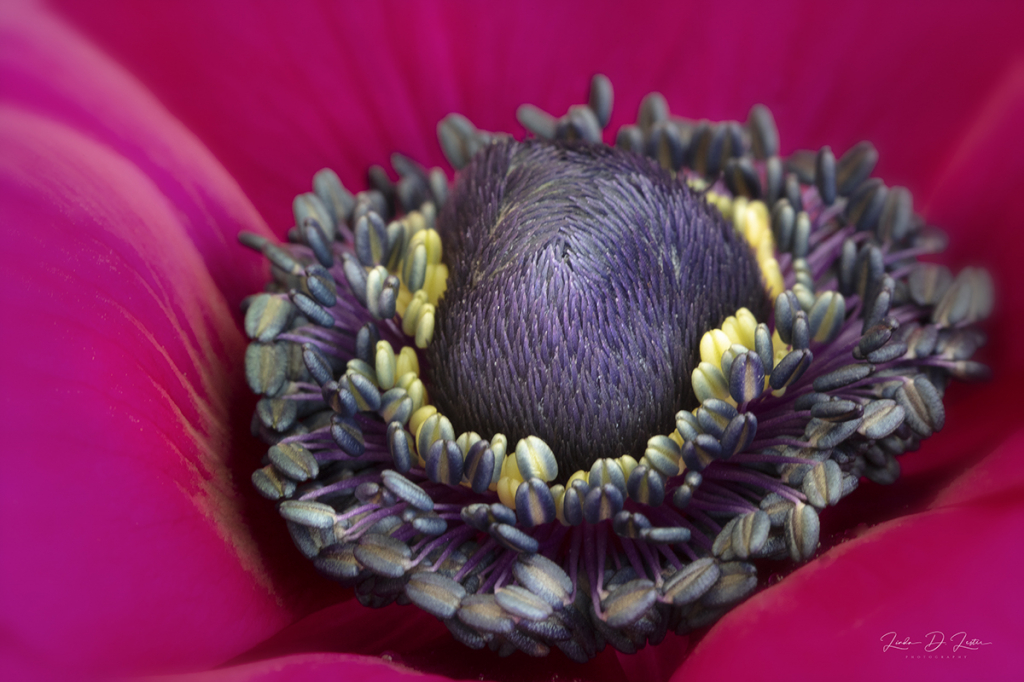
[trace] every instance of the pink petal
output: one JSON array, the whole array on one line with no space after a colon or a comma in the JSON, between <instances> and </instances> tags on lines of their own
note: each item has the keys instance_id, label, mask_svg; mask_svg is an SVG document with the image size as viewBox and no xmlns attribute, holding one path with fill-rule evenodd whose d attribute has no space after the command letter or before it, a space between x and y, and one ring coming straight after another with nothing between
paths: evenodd
<instances>
[{"instance_id":1,"label":"pink petal","mask_svg":"<svg viewBox=\"0 0 1024 682\"><path fill-rule=\"evenodd\" d=\"M391 662L387 657L380 661L369 657L344 654L312 653L254 662L197 674L171 677L168 682L335 682L341 680L348 682L439 682L450 679L444 676L422 673Z\"/></svg>"},{"instance_id":2,"label":"pink petal","mask_svg":"<svg viewBox=\"0 0 1024 682\"><path fill-rule=\"evenodd\" d=\"M158 3L114 2L102 13L77 3L59 2L61 9L134 71L219 157L275 230L288 226L290 199L325 164L336 168L348 186L363 188L365 168L398 149L428 163L440 163L433 125L449 111L460 111L486 129L519 130L512 114L526 100L559 114L582 97L588 77L597 70L609 74L618 91L613 126L632 120L642 94L660 89L678 114L699 117L745 117L750 105L761 100L775 109L785 150L829 144L839 153L861 139L872 139L881 151L880 174L891 182L926 191L950 141L958 138L973 115L975 103L988 92L1006 64L1024 51L1016 33L1024 20L1024 6L1011 2L965 7L960 3L904 3L885 0L837 5L794 0L788 3L742 2L728 5L665 3L633 9L581 1L569 3L415 3L303 4L196 3L191 12Z\"/></svg>"},{"instance_id":3,"label":"pink petal","mask_svg":"<svg viewBox=\"0 0 1024 682\"><path fill-rule=\"evenodd\" d=\"M3 101L67 126L105 146L135 165L174 206L177 218L217 285L233 304L262 286L265 271L259 258L241 256L235 235L242 229L266 233L266 227L236 183L197 138L182 126L137 80L49 11L28 2L5 7L0 14L0 78Z\"/></svg>"},{"instance_id":4,"label":"pink petal","mask_svg":"<svg viewBox=\"0 0 1024 682\"><path fill-rule=\"evenodd\" d=\"M255 457L246 433L250 404L241 365L244 341L236 326L236 313L208 273L178 205L140 167L103 142L30 110L4 103L0 108L0 226L4 233L0 261L5 283L0 295L5 321L2 405L5 485L0 504L3 579L0 583L0 630L17 656L60 669L114 673L190 668L218 663L274 632L292 618L288 598L274 583L273 538L258 544L252 530L273 513L247 514L238 487L248 490L247 473L237 477L235 466Z\"/></svg>"}]
</instances>

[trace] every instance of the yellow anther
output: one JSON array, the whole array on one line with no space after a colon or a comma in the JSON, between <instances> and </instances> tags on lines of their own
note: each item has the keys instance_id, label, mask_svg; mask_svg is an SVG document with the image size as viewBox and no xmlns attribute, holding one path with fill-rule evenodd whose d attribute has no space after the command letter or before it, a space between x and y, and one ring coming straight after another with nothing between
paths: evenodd
<instances>
[{"instance_id":1,"label":"yellow anther","mask_svg":"<svg viewBox=\"0 0 1024 682\"><path fill-rule=\"evenodd\" d=\"M719 329L714 329L704 334L701 339L699 349L702 363L709 363L719 367L723 353L734 343L725 332Z\"/></svg>"},{"instance_id":2,"label":"yellow anther","mask_svg":"<svg viewBox=\"0 0 1024 682\"><path fill-rule=\"evenodd\" d=\"M408 373L413 373L418 376L420 372L418 360L418 356L414 348L410 346L404 346L399 353L396 362L396 374L400 377Z\"/></svg>"},{"instance_id":3,"label":"yellow anther","mask_svg":"<svg viewBox=\"0 0 1024 682\"><path fill-rule=\"evenodd\" d=\"M421 289L413 295L407 307L402 320L402 328L404 333L408 336L413 336L415 333L420 314L424 305L427 305L427 293Z\"/></svg>"},{"instance_id":4,"label":"yellow anther","mask_svg":"<svg viewBox=\"0 0 1024 682\"><path fill-rule=\"evenodd\" d=\"M414 338L415 344L418 348L425 349L429 344L432 339L435 319L434 317L435 309L434 305L429 303L425 303L420 310L415 327L415 334Z\"/></svg>"},{"instance_id":5,"label":"yellow anther","mask_svg":"<svg viewBox=\"0 0 1024 682\"><path fill-rule=\"evenodd\" d=\"M696 398L702 402L711 398L720 399L735 405L735 401L730 396L726 380L719 366L706 362L701 362L691 375L691 380Z\"/></svg>"},{"instance_id":6,"label":"yellow anther","mask_svg":"<svg viewBox=\"0 0 1024 682\"><path fill-rule=\"evenodd\" d=\"M770 300L774 302L775 298L784 291L785 287L781 271L778 263L775 258L770 258L760 263L760 264Z\"/></svg>"},{"instance_id":7,"label":"yellow anther","mask_svg":"<svg viewBox=\"0 0 1024 682\"><path fill-rule=\"evenodd\" d=\"M628 454L619 457L616 461L622 470L625 478L628 480L632 472L638 464L637 460Z\"/></svg>"},{"instance_id":8,"label":"yellow anther","mask_svg":"<svg viewBox=\"0 0 1024 682\"><path fill-rule=\"evenodd\" d=\"M507 507L514 510L516 508L515 501L515 494L522 481L513 478L502 476L499 480L497 486L497 492L501 503Z\"/></svg>"},{"instance_id":9,"label":"yellow anther","mask_svg":"<svg viewBox=\"0 0 1024 682\"><path fill-rule=\"evenodd\" d=\"M380 340L376 345L375 360L375 367L378 386L385 391L395 386L397 371L396 357L393 349L390 343L385 340Z\"/></svg>"},{"instance_id":10,"label":"yellow anther","mask_svg":"<svg viewBox=\"0 0 1024 682\"><path fill-rule=\"evenodd\" d=\"M404 318L408 306L412 299L413 295L403 283L400 287L396 302L396 311L400 318Z\"/></svg>"},{"instance_id":11,"label":"yellow anther","mask_svg":"<svg viewBox=\"0 0 1024 682\"><path fill-rule=\"evenodd\" d=\"M410 239L413 235L422 230L426 229L426 222L422 212L413 210L406 215L404 221L404 225L408 231L407 234Z\"/></svg>"},{"instance_id":12,"label":"yellow anther","mask_svg":"<svg viewBox=\"0 0 1024 682\"><path fill-rule=\"evenodd\" d=\"M447 287L447 280L449 272L447 266L442 263L427 266L424 285L424 289L427 293L429 302L436 306L438 302L445 292Z\"/></svg>"},{"instance_id":13,"label":"yellow anther","mask_svg":"<svg viewBox=\"0 0 1024 682\"><path fill-rule=\"evenodd\" d=\"M564 515L564 504L565 486L558 484L560 485L551 486L550 490L555 503L556 519L563 525L569 525Z\"/></svg>"},{"instance_id":14,"label":"yellow anther","mask_svg":"<svg viewBox=\"0 0 1024 682\"><path fill-rule=\"evenodd\" d=\"M429 405L424 405L413 412L409 422L409 431L415 434L426 420L438 412L436 407Z\"/></svg>"},{"instance_id":15,"label":"yellow anther","mask_svg":"<svg viewBox=\"0 0 1024 682\"><path fill-rule=\"evenodd\" d=\"M500 461L503 462L507 452L507 439L505 435L497 432L491 439L491 448L494 454L496 462Z\"/></svg>"},{"instance_id":16,"label":"yellow anther","mask_svg":"<svg viewBox=\"0 0 1024 682\"><path fill-rule=\"evenodd\" d=\"M528 436L517 443L515 450L515 456L518 470L522 473L523 479L530 478L538 478L546 482L552 481L557 477L558 467L553 451L541 438L534 436Z\"/></svg>"},{"instance_id":17,"label":"yellow anther","mask_svg":"<svg viewBox=\"0 0 1024 682\"><path fill-rule=\"evenodd\" d=\"M409 372L400 376L397 382L397 386L406 390L413 403L413 412L417 411L422 407L429 404L429 398L425 386L415 373Z\"/></svg>"},{"instance_id":18,"label":"yellow anther","mask_svg":"<svg viewBox=\"0 0 1024 682\"><path fill-rule=\"evenodd\" d=\"M478 433L470 431L462 434L455 440L462 453L464 458L467 455L470 448L473 444L482 439Z\"/></svg>"},{"instance_id":19,"label":"yellow anther","mask_svg":"<svg viewBox=\"0 0 1024 682\"><path fill-rule=\"evenodd\" d=\"M681 448L685 442L678 430L674 430L673 432L669 434L669 438L670 438Z\"/></svg>"}]
</instances>

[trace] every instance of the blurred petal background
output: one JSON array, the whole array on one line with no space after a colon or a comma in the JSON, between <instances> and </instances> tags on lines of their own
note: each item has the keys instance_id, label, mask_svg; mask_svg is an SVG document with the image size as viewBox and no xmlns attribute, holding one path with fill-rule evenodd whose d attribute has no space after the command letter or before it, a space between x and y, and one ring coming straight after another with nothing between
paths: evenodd
<instances>
[{"instance_id":1,"label":"blurred petal background","mask_svg":"<svg viewBox=\"0 0 1024 682\"><path fill-rule=\"evenodd\" d=\"M0 10L0 306L4 313L0 394L4 484L0 509L0 667L23 677L172 673L206 679L377 679L403 664L432 678L645 680L789 677L796 670L906 679L1012 678L1024 672L1023 641L1024 432L1017 409L1024 362L1013 346L1024 330L1024 290L1015 282L1022 243L1018 194L1024 182L1024 6L1017 2L963 3L866 2L838 8L819 3L502 3L95 3L9 1ZM674 637L631 657L608 650L583 667L561 657L499 659L456 645L439 622L413 608L364 609L299 556L274 510L250 489L248 477L263 448L247 434L252 405L243 377L239 301L263 286L264 266L234 241L239 229L283 236L291 224L291 200L321 167L334 167L348 188L365 188L365 169L399 150L426 164L443 164L434 126L448 112L462 112L483 129L523 133L513 114L526 101L559 115L582 98L592 73L607 73L617 90L610 131L633 119L642 95L658 89L679 116L742 120L756 101L772 107L786 152L829 144L838 153L866 138L881 152L876 176L912 189L918 210L949 233L948 265L982 264L992 270L1000 296L984 358L994 369L993 382L949 391L947 429L902 459L904 477L889 489L867 483L823 521L823 537L833 549L750 599L700 638ZM920 640L933 629L992 642L955 658L915 659L881 647L889 630Z\"/></svg>"}]
</instances>

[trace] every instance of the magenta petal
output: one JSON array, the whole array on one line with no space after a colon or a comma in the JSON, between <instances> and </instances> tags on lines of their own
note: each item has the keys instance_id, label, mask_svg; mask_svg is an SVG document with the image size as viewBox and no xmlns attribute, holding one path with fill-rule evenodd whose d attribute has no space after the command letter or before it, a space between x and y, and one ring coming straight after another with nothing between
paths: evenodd
<instances>
[{"instance_id":1,"label":"magenta petal","mask_svg":"<svg viewBox=\"0 0 1024 682\"><path fill-rule=\"evenodd\" d=\"M983 463L954 483L931 510L883 524L832 550L730 613L707 634L673 680L738 679L789 679L794 670L841 676L847 679L1018 679L1024 670L1018 642L1024 641L1024 614L1020 609L1024 593L1019 577L1024 569L1024 551L1019 540L1024 530L1024 433L1019 433ZM920 643L905 651L883 648L891 631ZM975 651L953 648L961 631L990 644ZM924 650L933 630L944 633L946 643L933 651ZM960 658L927 658L929 654Z\"/></svg>"},{"instance_id":2,"label":"magenta petal","mask_svg":"<svg viewBox=\"0 0 1024 682\"><path fill-rule=\"evenodd\" d=\"M262 286L264 269L258 258L240 258L236 237L240 229L265 233L265 225L236 183L200 141L166 110L135 78L45 8L28 3L0 8L0 96L4 102L57 121L107 147L136 166L173 205L177 220L196 248L218 288L234 303Z\"/></svg>"},{"instance_id":3,"label":"magenta petal","mask_svg":"<svg viewBox=\"0 0 1024 682\"><path fill-rule=\"evenodd\" d=\"M452 679L445 676L419 672L391 662L386 658L382 660L364 656L328 653L308 653L253 662L202 673L172 677L167 682L401 682L440 682Z\"/></svg>"},{"instance_id":4,"label":"magenta petal","mask_svg":"<svg viewBox=\"0 0 1024 682\"><path fill-rule=\"evenodd\" d=\"M248 406L241 361L245 346L233 310L211 279L176 206L145 173L111 148L68 127L17 108L0 106L0 225L2 230L0 307L4 312L2 400L5 485L0 499L2 580L0 590L0 628L24 655L63 668L123 672L204 666L222 661L280 628L290 617L271 581L242 511L238 485L229 467L241 447L236 416Z\"/></svg>"}]
</instances>

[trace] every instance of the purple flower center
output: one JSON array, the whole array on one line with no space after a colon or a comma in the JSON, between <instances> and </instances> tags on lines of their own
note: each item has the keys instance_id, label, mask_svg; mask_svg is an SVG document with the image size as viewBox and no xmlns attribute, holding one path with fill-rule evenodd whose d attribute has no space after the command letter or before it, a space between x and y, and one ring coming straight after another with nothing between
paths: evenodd
<instances>
[{"instance_id":1,"label":"purple flower center","mask_svg":"<svg viewBox=\"0 0 1024 682\"><path fill-rule=\"evenodd\" d=\"M432 398L458 432L505 433L513 443L532 434L541 437L557 453L563 478L577 469L587 470L596 459L631 454L639 459L650 435L673 431L676 411L696 407L690 380L701 335L743 306L762 316L768 305L760 270L747 243L702 197L647 158L600 144L509 140L488 146L461 172L438 223L450 271L447 291L438 308L434 339L427 350Z\"/></svg>"}]
</instances>

